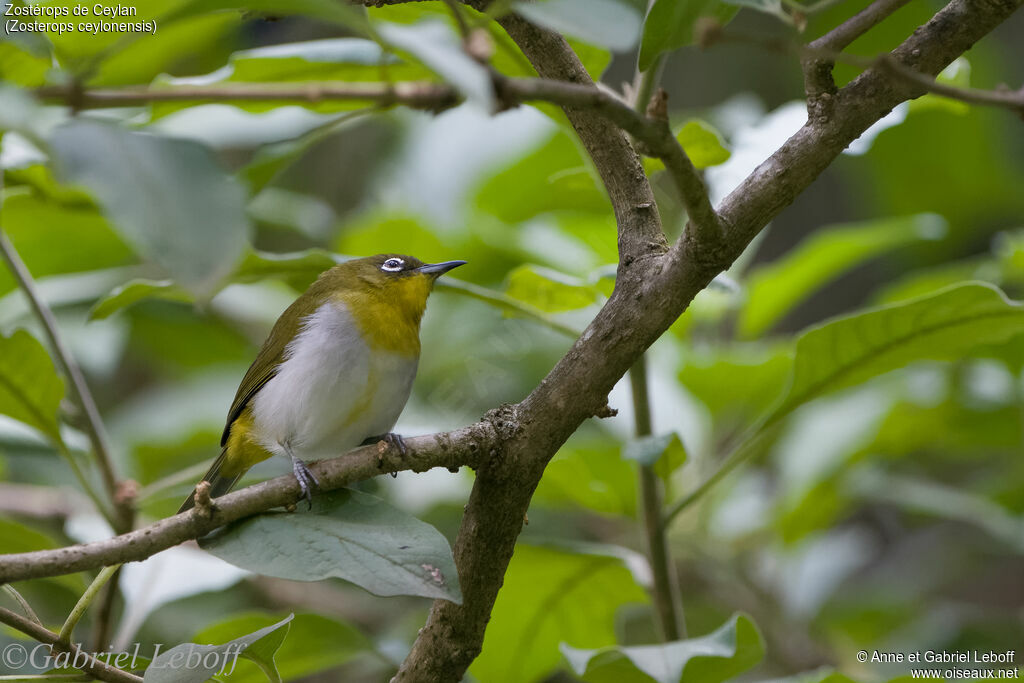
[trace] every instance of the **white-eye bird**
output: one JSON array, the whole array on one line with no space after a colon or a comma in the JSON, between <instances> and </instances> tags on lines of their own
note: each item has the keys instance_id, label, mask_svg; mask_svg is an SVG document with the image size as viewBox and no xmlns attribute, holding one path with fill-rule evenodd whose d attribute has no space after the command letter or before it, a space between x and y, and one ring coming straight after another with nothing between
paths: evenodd
<instances>
[{"instance_id":1,"label":"white-eye bird","mask_svg":"<svg viewBox=\"0 0 1024 683\"><path fill-rule=\"evenodd\" d=\"M391 432L410 395L420 352L419 327L428 296L437 277L466 261L425 264L413 257L394 254L384 254L344 262L325 272L280 316L240 385L230 409L220 444L224 449L202 480L209 482L212 498L227 493L250 467L276 454L289 458L303 495L309 501L317 482L304 460L335 456L361 444L384 439L404 453L402 438ZM195 490L179 509L180 513L194 506Z\"/></svg>"}]
</instances>

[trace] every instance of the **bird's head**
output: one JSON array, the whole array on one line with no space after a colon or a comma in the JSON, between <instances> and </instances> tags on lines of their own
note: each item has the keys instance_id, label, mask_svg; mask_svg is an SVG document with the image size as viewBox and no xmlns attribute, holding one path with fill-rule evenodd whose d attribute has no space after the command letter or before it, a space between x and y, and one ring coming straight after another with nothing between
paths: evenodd
<instances>
[{"instance_id":1,"label":"bird's head","mask_svg":"<svg viewBox=\"0 0 1024 683\"><path fill-rule=\"evenodd\" d=\"M343 298L349 299L350 305L367 306L385 305L393 309L397 309L417 322L422 314L428 297L437 278L450 270L466 263L462 259L437 263L424 263L415 257L397 254L379 254L374 256L348 261L335 268Z\"/></svg>"}]
</instances>

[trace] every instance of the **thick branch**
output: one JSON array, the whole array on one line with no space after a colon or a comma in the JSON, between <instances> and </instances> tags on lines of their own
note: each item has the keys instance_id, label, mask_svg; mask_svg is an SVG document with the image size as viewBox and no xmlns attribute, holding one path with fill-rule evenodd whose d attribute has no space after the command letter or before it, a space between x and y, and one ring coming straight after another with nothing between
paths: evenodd
<instances>
[{"instance_id":1,"label":"thick branch","mask_svg":"<svg viewBox=\"0 0 1024 683\"><path fill-rule=\"evenodd\" d=\"M608 392L650 344L660 336L714 276L739 255L753 237L815 179L847 145L900 101L914 95L914 89L892 82L876 70L863 75L841 91L835 117L808 123L725 200L719 212L727 231L720 249L709 249L689 231L664 258L657 247L644 247L644 243L662 239L649 188L632 149L618 136L598 137L601 126L583 112L569 107L566 112L591 155L607 187L618 217L621 261L615 292L588 328L544 380L512 413L520 428L507 439L499 457L490 459L479 471L454 550L465 600L462 606L438 600L395 681L458 681L481 648L484 631L532 494L548 460L586 417L593 414ZM927 74L937 72L1011 14L1022 0L954 0L894 52L895 57ZM565 41L512 16L499 20L543 77L589 82Z\"/></svg>"},{"instance_id":2,"label":"thick branch","mask_svg":"<svg viewBox=\"0 0 1024 683\"><path fill-rule=\"evenodd\" d=\"M294 475L281 476L215 499L211 515L198 507L131 532L98 542L55 549L0 556L0 583L67 574L126 562L139 561L188 540L198 538L223 525L276 507L294 504L301 496ZM361 447L336 458L314 463L310 467L319 480L321 490L328 491L381 474L409 470L418 472L437 467L477 466L486 461L496 444L495 430L489 417L480 422L453 432L405 439L409 452L404 456L378 445Z\"/></svg>"}]
</instances>

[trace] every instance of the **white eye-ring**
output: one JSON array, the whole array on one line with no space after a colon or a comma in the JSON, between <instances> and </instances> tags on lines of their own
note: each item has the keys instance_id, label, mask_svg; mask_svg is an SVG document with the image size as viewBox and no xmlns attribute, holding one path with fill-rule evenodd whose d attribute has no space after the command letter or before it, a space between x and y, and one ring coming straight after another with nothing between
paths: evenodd
<instances>
[{"instance_id":1,"label":"white eye-ring","mask_svg":"<svg viewBox=\"0 0 1024 683\"><path fill-rule=\"evenodd\" d=\"M404 260L397 258L389 258L382 264L381 269L390 272L396 272L401 271L404 265Z\"/></svg>"}]
</instances>

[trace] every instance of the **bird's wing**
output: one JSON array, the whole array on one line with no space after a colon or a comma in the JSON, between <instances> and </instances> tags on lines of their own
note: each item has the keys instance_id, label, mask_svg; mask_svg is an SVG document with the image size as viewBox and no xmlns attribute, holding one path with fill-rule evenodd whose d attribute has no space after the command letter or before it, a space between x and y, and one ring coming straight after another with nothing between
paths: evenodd
<instances>
[{"instance_id":1,"label":"bird's wing","mask_svg":"<svg viewBox=\"0 0 1024 683\"><path fill-rule=\"evenodd\" d=\"M302 322L303 314L296 315L282 315L275 324L257 356L245 375L237 391L229 412L221 440L221 447L226 445L232 425L252 399L266 383L274 377L281 363L289 341L295 337ZM299 303L298 299L289 309L289 311Z\"/></svg>"}]
</instances>

